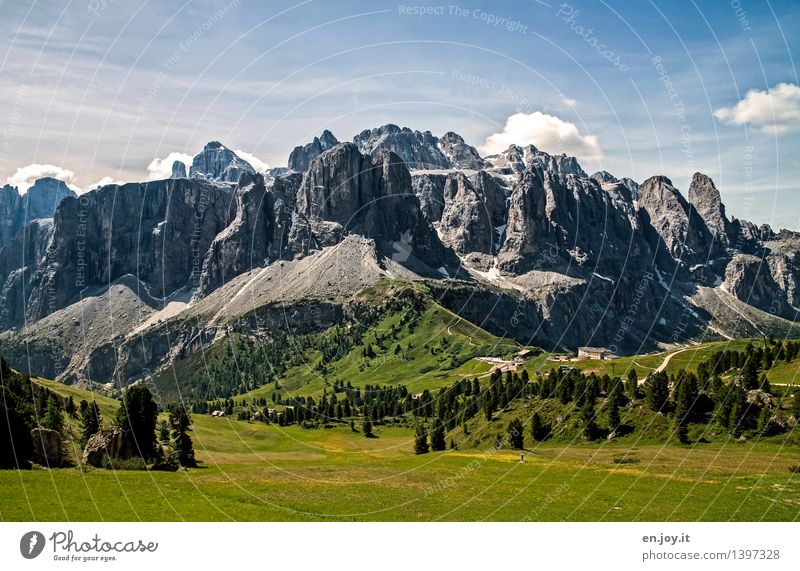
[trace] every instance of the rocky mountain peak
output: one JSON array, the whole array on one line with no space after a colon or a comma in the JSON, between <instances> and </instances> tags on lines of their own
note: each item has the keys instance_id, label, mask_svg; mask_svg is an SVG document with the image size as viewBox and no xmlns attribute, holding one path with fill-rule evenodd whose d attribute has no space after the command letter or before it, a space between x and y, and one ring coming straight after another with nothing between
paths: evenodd
<instances>
[{"instance_id":1,"label":"rocky mountain peak","mask_svg":"<svg viewBox=\"0 0 800 571\"><path fill-rule=\"evenodd\" d=\"M33 220L52 218L57 207L64 198L77 196L63 181L50 177L45 177L35 181L24 195L20 195L16 187L4 186L0 198L0 247L9 244L16 233Z\"/></svg>"},{"instance_id":2,"label":"rocky mountain peak","mask_svg":"<svg viewBox=\"0 0 800 571\"><path fill-rule=\"evenodd\" d=\"M211 141L205 145L202 152L194 157L189 172L189 178L199 178L219 182L237 183L241 172L255 173L255 169L248 163L218 141Z\"/></svg>"},{"instance_id":3,"label":"rocky mountain peak","mask_svg":"<svg viewBox=\"0 0 800 571\"><path fill-rule=\"evenodd\" d=\"M453 168L451 162L439 146L439 140L428 131L422 132L412 130L406 127L401 128L393 124L388 124L380 127L365 130L354 137L353 142L362 153L372 155L374 159L379 156L382 151L391 151L400 157L406 164L408 168L417 170L428 169L446 169ZM459 153L466 152L462 149Z\"/></svg>"},{"instance_id":4,"label":"rocky mountain peak","mask_svg":"<svg viewBox=\"0 0 800 571\"><path fill-rule=\"evenodd\" d=\"M485 168L486 163L475 148L467 144L461 136L453 132L446 132L439 140L439 147L450 162L452 167L463 169L479 170Z\"/></svg>"},{"instance_id":5,"label":"rocky mountain peak","mask_svg":"<svg viewBox=\"0 0 800 571\"><path fill-rule=\"evenodd\" d=\"M717 244L702 217L686 200L668 177L660 174L645 180L638 189L638 208L647 214L650 223L661 238L672 258L689 265L704 264L718 255Z\"/></svg>"},{"instance_id":6,"label":"rocky mountain peak","mask_svg":"<svg viewBox=\"0 0 800 571\"><path fill-rule=\"evenodd\" d=\"M181 161L173 161L171 172L171 178L187 178L186 168L185 164Z\"/></svg>"},{"instance_id":7,"label":"rocky mountain peak","mask_svg":"<svg viewBox=\"0 0 800 571\"><path fill-rule=\"evenodd\" d=\"M590 178L602 185L604 183L614 183L619 182L617 178L612 175L607 171L603 170L592 174Z\"/></svg>"},{"instance_id":8,"label":"rocky mountain peak","mask_svg":"<svg viewBox=\"0 0 800 571\"><path fill-rule=\"evenodd\" d=\"M310 164L317 156L335 146L339 141L327 128L320 137L315 137L313 141L303 146L298 146L294 148L289 157L288 162L288 169L298 172L303 173L308 169Z\"/></svg>"},{"instance_id":9,"label":"rocky mountain peak","mask_svg":"<svg viewBox=\"0 0 800 571\"><path fill-rule=\"evenodd\" d=\"M733 232L731 224L726 215L725 207L721 200L721 196L712 179L704 174L697 172L693 176L688 193L688 199L691 204L706 223L708 227L726 247L733 238Z\"/></svg>"}]
</instances>

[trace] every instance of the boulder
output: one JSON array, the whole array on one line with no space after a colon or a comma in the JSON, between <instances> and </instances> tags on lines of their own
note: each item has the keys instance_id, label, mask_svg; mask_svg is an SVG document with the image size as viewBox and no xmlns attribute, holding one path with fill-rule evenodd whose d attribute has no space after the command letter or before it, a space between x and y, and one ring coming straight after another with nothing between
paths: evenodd
<instances>
[{"instance_id":1,"label":"boulder","mask_svg":"<svg viewBox=\"0 0 800 571\"><path fill-rule=\"evenodd\" d=\"M109 430L102 430L90 437L84 449L81 462L85 465L90 465L96 467L102 467L103 463L103 458L107 455L111 457L115 457L119 454L121 442L121 434L118 429L114 428Z\"/></svg>"},{"instance_id":2,"label":"boulder","mask_svg":"<svg viewBox=\"0 0 800 571\"><path fill-rule=\"evenodd\" d=\"M56 468L65 466L65 457L62 438L60 432L53 430L39 427L31 430L31 435L34 447L33 462L49 468Z\"/></svg>"}]
</instances>

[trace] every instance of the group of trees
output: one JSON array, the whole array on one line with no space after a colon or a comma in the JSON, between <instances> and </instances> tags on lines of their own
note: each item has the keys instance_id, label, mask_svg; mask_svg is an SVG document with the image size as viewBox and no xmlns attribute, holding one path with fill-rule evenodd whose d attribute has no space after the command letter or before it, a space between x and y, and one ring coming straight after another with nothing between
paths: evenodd
<instances>
[{"instance_id":1,"label":"group of trees","mask_svg":"<svg viewBox=\"0 0 800 571\"><path fill-rule=\"evenodd\" d=\"M103 420L99 405L94 401L81 400L77 407L72 397L63 397L34 381L28 375L15 372L0 357L0 397L3 403L0 419L0 468L29 468L33 459L34 445L31 432L35 427L56 431L62 436L74 434L74 439L85 445L91 437L102 430ZM120 457L138 457L145 461L168 465L174 460L175 465L189 467L197 465L190 433L191 419L185 407L178 406L168 409L169 440L169 454L157 443L156 432L158 408L149 389L141 385L135 385L126 389L113 423L120 432L118 449ZM78 425L79 431L67 427L68 418Z\"/></svg>"},{"instance_id":2,"label":"group of trees","mask_svg":"<svg viewBox=\"0 0 800 571\"><path fill-rule=\"evenodd\" d=\"M126 389L120 406L117 410L115 424L121 434L121 454L140 458L146 461L154 461L158 467L169 468L173 466L193 467L197 465L192 440L189 433L192 422L186 407L182 405L168 407L168 423L161 428L162 442L169 443L171 450L168 454L158 442L156 427L159 411L151 392L146 386L140 384L131 386Z\"/></svg>"}]
</instances>

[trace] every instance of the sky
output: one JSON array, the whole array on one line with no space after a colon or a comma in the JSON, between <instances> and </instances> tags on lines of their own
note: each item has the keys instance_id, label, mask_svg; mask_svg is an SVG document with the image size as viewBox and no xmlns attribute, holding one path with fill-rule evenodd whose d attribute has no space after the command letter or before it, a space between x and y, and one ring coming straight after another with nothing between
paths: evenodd
<instances>
[{"instance_id":1,"label":"sky","mask_svg":"<svg viewBox=\"0 0 800 571\"><path fill-rule=\"evenodd\" d=\"M500 151L512 143L533 144L548 152L574 154L588 173L601 169L639 181L663 173L685 194L694 171L712 176L731 215L778 228L800 229L800 92L798 74L800 39L800 3L793 1L556 1L430 2L205 0L125 2L118 0L60 0L27 2L0 0L0 181L25 189L39 175L57 176L81 192L113 181L140 181L167 176L173 160L188 160L210 140L218 140L260 168L285 165L291 149L329 128L340 140L348 140L362 130L390 123L439 134L454 130L486 154Z\"/></svg>"}]
</instances>

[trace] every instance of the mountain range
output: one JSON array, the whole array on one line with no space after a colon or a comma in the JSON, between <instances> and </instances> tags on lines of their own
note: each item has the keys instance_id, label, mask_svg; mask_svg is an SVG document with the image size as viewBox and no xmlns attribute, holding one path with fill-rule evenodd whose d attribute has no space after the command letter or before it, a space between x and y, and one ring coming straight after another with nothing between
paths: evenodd
<instances>
[{"instance_id":1,"label":"mountain range","mask_svg":"<svg viewBox=\"0 0 800 571\"><path fill-rule=\"evenodd\" d=\"M124 385L160 371L222 339L232 331L263 338L320 331L341 323L364 289L382 280L410 280L424 285L442 306L493 334L549 349L571 349L584 345L606 346L619 353L644 351L694 340L795 334L800 302L800 234L730 217L711 178L698 172L692 177L686 197L662 174L638 183L603 171L588 175L573 156L547 154L533 146L511 146L499 155L483 156L453 131L440 136L386 124L341 143L329 130L291 152L286 166L260 172L220 142L210 142L193 160L188 172L182 162L174 164L171 179L105 186L76 197L61 181L41 179L23 195L13 186L0 188L0 352L18 369L71 383L91 381Z\"/></svg>"}]
</instances>

